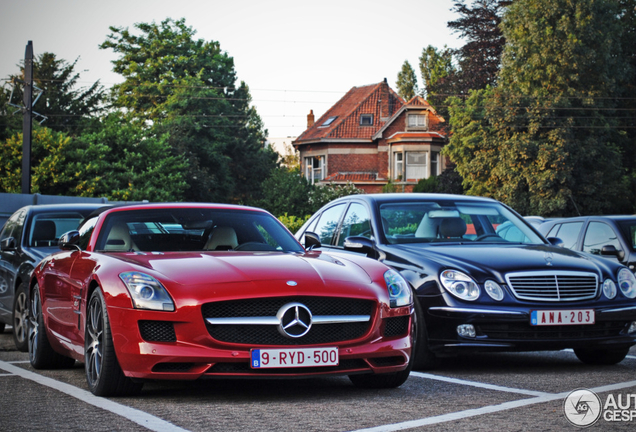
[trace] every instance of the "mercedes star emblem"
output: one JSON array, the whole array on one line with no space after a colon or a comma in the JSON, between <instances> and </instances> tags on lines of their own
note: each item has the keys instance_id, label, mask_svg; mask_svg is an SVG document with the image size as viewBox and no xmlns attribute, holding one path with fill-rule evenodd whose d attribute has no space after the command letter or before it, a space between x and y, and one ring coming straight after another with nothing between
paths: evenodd
<instances>
[{"instance_id":1,"label":"mercedes star emblem","mask_svg":"<svg viewBox=\"0 0 636 432\"><path fill-rule=\"evenodd\" d=\"M312 324L312 315L309 309L304 305L300 303L288 303L281 307L276 315L279 321L278 330L284 336L291 338L298 338L303 336L309 332Z\"/></svg>"}]
</instances>

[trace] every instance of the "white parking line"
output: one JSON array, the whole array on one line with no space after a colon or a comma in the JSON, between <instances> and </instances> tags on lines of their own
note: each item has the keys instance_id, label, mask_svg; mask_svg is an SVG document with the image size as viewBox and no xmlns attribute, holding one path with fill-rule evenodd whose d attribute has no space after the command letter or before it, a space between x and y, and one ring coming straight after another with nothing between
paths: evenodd
<instances>
[{"instance_id":1,"label":"white parking line","mask_svg":"<svg viewBox=\"0 0 636 432\"><path fill-rule=\"evenodd\" d=\"M98 397L89 392L70 385L38 374L21 368L0 360L0 369L37 383L54 389L77 399L125 418L150 430L160 432L188 432L188 431L159 418L142 411L122 405L105 398Z\"/></svg>"},{"instance_id":2,"label":"white parking line","mask_svg":"<svg viewBox=\"0 0 636 432\"><path fill-rule=\"evenodd\" d=\"M528 390L512 388L489 384L441 376L425 373L415 372L411 372L411 376L417 376L423 378L436 380L456 384L472 386L487 389L499 391L508 392L540 397L550 394L548 393Z\"/></svg>"},{"instance_id":3,"label":"white parking line","mask_svg":"<svg viewBox=\"0 0 636 432\"><path fill-rule=\"evenodd\" d=\"M500 404L435 416L422 419L409 421L393 424L357 430L352 432L389 432L403 430L473 417L512 409L530 405L549 402L555 400L564 399L571 391L559 393L558 394L544 393L537 392L540 396L528 399L507 402ZM608 385L594 388L589 390L599 393L623 389L623 388L636 387L636 380L627 382ZM495 386L456 379L452 379L454 383L487 388L495 390L499 388L503 391L518 390L505 387ZM424 374L413 372L410 374L428 379L439 379L445 377L432 376L432 378Z\"/></svg>"}]
</instances>

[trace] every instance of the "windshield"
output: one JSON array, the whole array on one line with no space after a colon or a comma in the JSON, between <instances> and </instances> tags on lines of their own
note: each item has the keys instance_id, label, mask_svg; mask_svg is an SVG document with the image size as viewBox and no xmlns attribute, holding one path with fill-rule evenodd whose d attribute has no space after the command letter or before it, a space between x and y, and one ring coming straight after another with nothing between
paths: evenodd
<instances>
[{"instance_id":1,"label":"windshield","mask_svg":"<svg viewBox=\"0 0 636 432\"><path fill-rule=\"evenodd\" d=\"M162 252L171 251L268 251L303 252L302 248L290 233L274 218L269 214L255 211L200 208L169 208L165 209L118 211L107 216L97 240L96 250L119 252L134 251Z\"/></svg>"},{"instance_id":2,"label":"windshield","mask_svg":"<svg viewBox=\"0 0 636 432\"><path fill-rule=\"evenodd\" d=\"M381 205L380 210L384 232L389 244L412 243L443 243L504 242L534 244L544 244L543 239L538 235L522 220L504 206L498 203L475 203L446 200L426 200L428 201L393 203Z\"/></svg>"}]
</instances>

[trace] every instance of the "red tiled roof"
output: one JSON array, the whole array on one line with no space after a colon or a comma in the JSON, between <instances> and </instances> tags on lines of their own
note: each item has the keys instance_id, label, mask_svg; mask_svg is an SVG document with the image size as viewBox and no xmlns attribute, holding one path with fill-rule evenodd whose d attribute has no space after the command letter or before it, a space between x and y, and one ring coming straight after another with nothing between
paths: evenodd
<instances>
[{"instance_id":1,"label":"red tiled roof","mask_svg":"<svg viewBox=\"0 0 636 432\"><path fill-rule=\"evenodd\" d=\"M385 124L387 120L405 104L404 100L384 82L360 87L354 87L348 92L310 127L301 134L294 142L300 144L305 141L311 141L325 139L370 139ZM373 126L360 126L360 114L373 114ZM383 104L388 104L388 115L386 119L381 117ZM321 127L330 117L337 117L332 123L325 127ZM388 101L382 101L383 86L386 86L384 90L388 96Z\"/></svg>"}]
</instances>

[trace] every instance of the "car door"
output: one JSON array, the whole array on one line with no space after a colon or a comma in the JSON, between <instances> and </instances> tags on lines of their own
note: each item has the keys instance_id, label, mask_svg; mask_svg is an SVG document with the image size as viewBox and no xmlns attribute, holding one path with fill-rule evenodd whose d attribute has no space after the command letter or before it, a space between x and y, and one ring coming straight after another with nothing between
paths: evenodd
<instances>
[{"instance_id":1,"label":"car door","mask_svg":"<svg viewBox=\"0 0 636 432\"><path fill-rule=\"evenodd\" d=\"M0 244L3 245L0 252L0 322L11 323L15 290L16 276L20 262L21 252L21 240L27 213L26 209L20 209L8 219L0 233ZM7 244L11 238L11 245Z\"/></svg>"}]
</instances>

